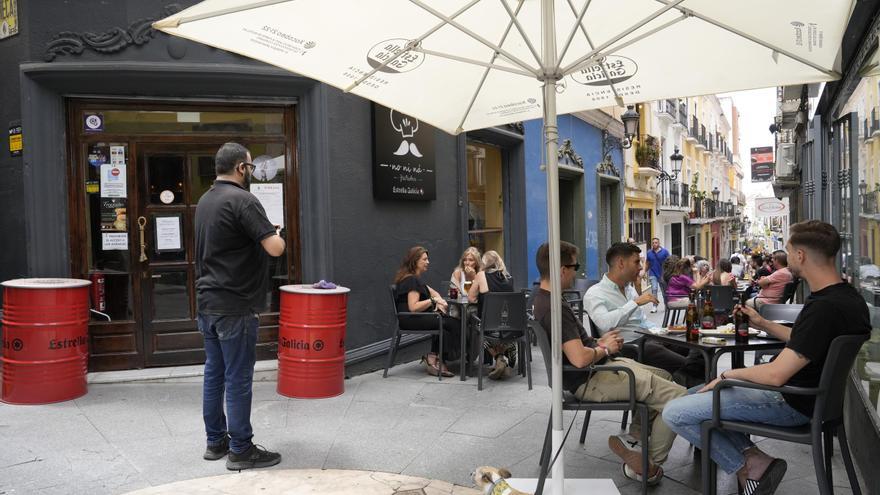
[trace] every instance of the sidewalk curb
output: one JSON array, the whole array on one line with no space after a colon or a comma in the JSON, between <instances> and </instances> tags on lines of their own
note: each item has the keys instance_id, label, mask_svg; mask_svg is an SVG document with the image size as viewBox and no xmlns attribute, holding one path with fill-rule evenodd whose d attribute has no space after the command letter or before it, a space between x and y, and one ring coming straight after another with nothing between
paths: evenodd
<instances>
[{"instance_id":1,"label":"sidewalk curb","mask_svg":"<svg viewBox=\"0 0 880 495\"><path fill-rule=\"evenodd\" d=\"M90 372L87 376L87 384L145 383L178 383L201 382L204 375L204 365L199 365L153 368L104 372ZM257 361L255 365L254 381L277 381L277 375L278 363L277 359Z\"/></svg>"}]
</instances>

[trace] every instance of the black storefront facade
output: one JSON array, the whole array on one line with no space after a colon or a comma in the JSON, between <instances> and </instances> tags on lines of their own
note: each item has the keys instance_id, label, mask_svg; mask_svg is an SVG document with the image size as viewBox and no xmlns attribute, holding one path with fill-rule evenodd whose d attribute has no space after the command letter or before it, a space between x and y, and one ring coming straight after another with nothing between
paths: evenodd
<instances>
[{"instance_id":1,"label":"black storefront facade","mask_svg":"<svg viewBox=\"0 0 880 495\"><path fill-rule=\"evenodd\" d=\"M454 137L424 125L416 132L431 133L425 159L433 169L433 200L389 198L375 192L377 113L389 110L319 83L252 60L152 31L149 23L197 2L130 1L111 4L88 0L73 5L47 1L17 2L18 34L0 40L0 60L3 66L0 118L22 142L21 153L4 150L0 162L4 178L0 190L0 279L51 277L100 278L105 290L90 324L90 370L126 369L202 362L201 339L195 327L192 255L192 213L196 202L213 179L213 154L224 141L238 141L250 148L257 168L255 190L287 232L288 252L270 266L271 290L265 295L272 311L261 316L260 358L273 359L277 348L278 286L327 279L350 288L346 349L347 364L383 362L393 322L387 287L407 247L418 244L428 247L432 264L426 280L434 287L447 280L464 247L478 240L502 251L518 282L526 279L523 149L521 131L504 127ZM488 150L495 158L494 176L502 185L488 190L499 195L492 228L474 224L474 155Z\"/></svg>"}]
</instances>

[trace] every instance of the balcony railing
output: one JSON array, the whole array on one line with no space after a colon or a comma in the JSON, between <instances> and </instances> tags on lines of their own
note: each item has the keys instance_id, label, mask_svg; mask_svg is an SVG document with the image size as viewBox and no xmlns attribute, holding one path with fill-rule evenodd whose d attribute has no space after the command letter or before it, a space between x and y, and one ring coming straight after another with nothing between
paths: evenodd
<instances>
[{"instance_id":1,"label":"balcony railing","mask_svg":"<svg viewBox=\"0 0 880 495\"><path fill-rule=\"evenodd\" d=\"M658 109L658 116L662 118L666 118L674 122L676 119L676 105L675 100L667 99L657 101Z\"/></svg>"},{"instance_id":2,"label":"balcony railing","mask_svg":"<svg viewBox=\"0 0 880 495\"><path fill-rule=\"evenodd\" d=\"M703 205L704 201L696 199L693 201L692 216L694 218L703 218Z\"/></svg>"},{"instance_id":3,"label":"balcony railing","mask_svg":"<svg viewBox=\"0 0 880 495\"><path fill-rule=\"evenodd\" d=\"M861 209L863 214L874 215L880 212L880 208L878 208L878 191L872 191L862 195L862 207Z\"/></svg>"},{"instance_id":4,"label":"balcony railing","mask_svg":"<svg viewBox=\"0 0 880 495\"><path fill-rule=\"evenodd\" d=\"M683 128L688 129L688 117L687 104L683 101L681 101L678 106L678 124L682 126Z\"/></svg>"},{"instance_id":5,"label":"balcony railing","mask_svg":"<svg viewBox=\"0 0 880 495\"><path fill-rule=\"evenodd\" d=\"M696 146L704 150L707 148L707 142L706 129L704 125L700 124L695 128L699 129L698 133L696 137ZM697 118L694 118L694 123L698 124Z\"/></svg>"},{"instance_id":6,"label":"balcony railing","mask_svg":"<svg viewBox=\"0 0 880 495\"><path fill-rule=\"evenodd\" d=\"M663 181L659 189L659 209L687 209L689 205L689 192L688 185L675 181Z\"/></svg>"},{"instance_id":7,"label":"balcony railing","mask_svg":"<svg viewBox=\"0 0 880 495\"><path fill-rule=\"evenodd\" d=\"M639 167L645 167L657 170L661 170L661 166L660 159L661 151L660 147L657 143L657 139L652 136L645 136L644 142L637 145L635 153L635 157Z\"/></svg>"},{"instance_id":8,"label":"balcony railing","mask_svg":"<svg viewBox=\"0 0 880 495\"><path fill-rule=\"evenodd\" d=\"M880 114L880 110L878 110L878 107L873 107L871 114L871 135L874 136L880 135L880 120L878 120L878 114Z\"/></svg>"}]
</instances>

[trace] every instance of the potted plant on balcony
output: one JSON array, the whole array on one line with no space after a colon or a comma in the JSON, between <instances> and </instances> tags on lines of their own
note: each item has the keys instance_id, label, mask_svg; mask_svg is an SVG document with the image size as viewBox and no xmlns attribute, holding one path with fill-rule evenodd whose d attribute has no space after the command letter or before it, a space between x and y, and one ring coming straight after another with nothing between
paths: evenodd
<instances>
[{"instance_id":1,"label":"potted plant on balcony","mask_svg":"<svg viewBox=\"0 0 880 495\"><path fill-rule=\"evenodd\" d=\"M639 165L643 167L658 168L659 152L658 147L649 143L640 143L636 146L635 153L635 158Z\"/></svg>"}]
</instances>

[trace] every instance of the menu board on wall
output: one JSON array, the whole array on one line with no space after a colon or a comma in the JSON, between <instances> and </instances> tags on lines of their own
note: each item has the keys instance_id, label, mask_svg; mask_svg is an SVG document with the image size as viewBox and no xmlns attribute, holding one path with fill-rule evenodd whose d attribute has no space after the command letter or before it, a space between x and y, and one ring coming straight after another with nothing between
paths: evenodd
<instances>
[{"instance_id":1,"label":"menu board on wall","mask_svg":"<svg viewBox=\"0 0 880 495\"><path fill-rule=\"evenodd\" d=\"M373 108L373 196L377 199L436 200L436 163L434 149L435 128L421 122L417 119L374 103Z\"/></svg>"}]
</instances>

